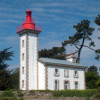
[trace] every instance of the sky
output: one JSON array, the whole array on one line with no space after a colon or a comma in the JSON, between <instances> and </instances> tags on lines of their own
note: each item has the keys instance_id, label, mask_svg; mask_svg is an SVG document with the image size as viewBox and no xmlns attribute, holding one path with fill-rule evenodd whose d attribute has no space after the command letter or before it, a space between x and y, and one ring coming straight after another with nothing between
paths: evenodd
<instances>
[{"instance_id":1,"label":"sky","mask_svg":"<svg viewBox=\"0 0 100 100\"><path fill-rule=\"evenodd\" d=\"M96 44L97 45L93 48L96 49L100 48L100 42L97 38L99 35L100 37L100 31L98 31L98 27L94 22L95 17L99 14L100 14L100 0L0 0L0 51L6 48L12 47L11 51L15 51L14 55L13 60L8 62L10 66L9 67L10 69L14 69L18 67L19 67L19 37L17 33L16 35L16 27L22 25L24 17L25 19L26 17L26 10L29 9L33 12L32 13L33 19L35 16L35 23L42 26L42 31L39 36L39 50L44 49L49 49L55 46L59 47L64 40L68 40L68 37L73 35L76 31L73 27L73 25L77 25L81 20L87 19L91 21L91 25L90 26L95 28L95 30L93 34L92 38L95 42ZM80 64L84 64L82 65L87 66L95 65L99 67L100 65L100 61L96 61L95 58L95 53L92 51L86 48L85 47L82 51ZM66 54L71 53L75 51L75 48L67 47L66 50ZM85 44L88 44L88 42L85 42Z\"/></svg>"}]
</instances>

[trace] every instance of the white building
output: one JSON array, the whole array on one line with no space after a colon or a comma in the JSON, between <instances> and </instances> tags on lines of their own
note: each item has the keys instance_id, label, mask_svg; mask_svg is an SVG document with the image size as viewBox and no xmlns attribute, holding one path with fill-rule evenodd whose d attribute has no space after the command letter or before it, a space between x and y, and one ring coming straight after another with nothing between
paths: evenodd
<instances>
[{"instance_id":1,"label":"white building","mask_svg":"<svg viewBox=\"0 0 100 100\"><path fill-rule=\"evenodd\" d=\"M25 22L21 25L23 26L17 27L17 33L19 34L20 38L20 80L19 82L21 91L22 90L43 90L47 89L54 90L73 89L85 89L85 67L79 64L70 62L71 61L63 60L54 59L46 58L39 58L38 60L38 34L42 31L40 26L35 25L35 22L36 21L32 20L31 15L32 12L28 9L26 12L26 22Z\"/></svg>"}]
</instances>

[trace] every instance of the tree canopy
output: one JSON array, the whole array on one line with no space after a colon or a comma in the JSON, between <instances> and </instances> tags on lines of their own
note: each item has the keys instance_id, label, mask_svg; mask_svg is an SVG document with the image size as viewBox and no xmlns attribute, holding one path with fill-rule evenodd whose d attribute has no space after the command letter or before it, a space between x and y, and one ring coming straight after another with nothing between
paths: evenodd
<instances>
[{"instance_id":1,"label":"tree canopy","mask_svg":"<svg viewBox=\"0 0 100 100\"><path fill-rule=\"evenodd\" d=\"M94 22L99 26L100 26L100 15L99 15L95 18ZM99 60L100 58L100 49L98 49L95 51L97 55L95 58L95 59ZM97 38L100 40L100 37ZM100 28L98 28L99 29L100 31Z\"/></svg>"},{"instance_id":2,"label":"tree canopy","mask_svg":"<svg viewBox=\"0 0 100 100\"><path fill-rule=\"evenodd\" d=\"M78 63L80 62L80 58L81 52L83 47L86 47L92 50L94 50L90 47L93 46L95 46L93 40L92 42L91 35L93 34L94 28L90 27L90 21L88 20L82 20L81 22L76 25L72 26L76 29L76 33L72 36L69 37L69 40L66 40L62 43L64 47L68 45L69 43L72 47L73 44L75 46L77 50L76 49L75 53L78 53L77 59ZM85 45L85 41L88 40L89 41L89 45Z\"/></svg>"},{"instance_id":3,"label":"tree canopy","mask_svg":"<svg viewBox=\"0 0 100 100\"><path fill-rule=\"evenodd\" d=\"M52 58L61 59L65 59L66 55L65 57L65 48L63 47L54 47L48 50L46 49L42 49L40 52L39 50L39 57L45 57Z\"/></svg>"},{"instance_id":4,"label":"tree canopy","mask_svg":"<svg viewBox=\"0 0 100 100\"><path fill-rule=\"evenodd\" d=\"M4 90L8 88L10 83L11 73L12 72L7 69L9 65L8 65L6 61L10 61L13 56L14 56L14 52L13 51L9 51L10 49L11 48L7 48L1 51L0 52L0 90Z\"/></svg>"}]
</instances>

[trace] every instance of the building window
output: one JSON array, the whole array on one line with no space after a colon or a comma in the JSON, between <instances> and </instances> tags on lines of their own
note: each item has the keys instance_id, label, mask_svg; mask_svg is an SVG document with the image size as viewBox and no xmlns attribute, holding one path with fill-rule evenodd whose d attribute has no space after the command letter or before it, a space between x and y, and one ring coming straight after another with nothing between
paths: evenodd
<instances>
[{"instance_id":1,"label":"building window","mask_svg":"<svg viewBox=\"0 0 100 100\"><path fill-rule=\"evenodd\" d=\"M64 81L64 88L65 90L69 89L69 81Z\"/></svg>"},{"instance_id":2,"label":"building window","mask_svg":"<svg viewBox=\"0 0 100 100\"><path fill-rule=\"evenodd\" d=\"M24 40L22 40L22 47L24 47Z\"/></svg>"},{"instance_id":3,"label":"building window","mask_svg":"<svg viewBox=\"0 0 100 100\"><path fill-rule=\"evenodd\" d=\"M22 74L24 74L24 65L22 68Z\"/></svg>"},{"instance_id":4,"label":"building window","mask_svg":"<svg viewBox=\"0 0 100 100\"><path fill-rule=\"evenodd\" d=\"M22 53L22 61L24 61L24 53Z\"/></svg>"},{"instance_id":5,"label":"building window","mask_svg":"<svg viewBox=\"0 0 100 100\"><path fill-rule=\"evenodd\" d=\"M59 76L59 70L57 69L55 69L54 75L57 76Z\"/></svg>"},{"instance_id":6,"label":"building window","mask_svg":"<svg viewBox=\"0 0 100 100\"><path fill-rule=\"evenodd\" d=\"M75 85L75 89L78 89L78 82L76 80Z\"/></svg>"},{"instance_id":7,"label":"building window","mask_svg":"<svg viewBox=\"0 0 100 100\"><path fill-rule=\"evenodd\" d=\"M67 77L69 76L69 70L65 69L64 72L64 76Z\"/></svg>"},{"instance_id":8,"label":"building window","mask_svg":"<svg viewBox=\"0 0 100 100\"><path fill-rule=\"evenodd\" d=\"M22 80L22 88L24 88L24 80Z\"/></svg>"},{"instance_id":9,"label":"building window","mask_svg":"<svg viewBox=\"0 0 100 100\"><path fill-rule=\"evenodd\" d=\"M59 90L59 80L55 80L55 90Z\"/></svg>"},{"instance_id":10,"label":"building window","mask_svg":"<svg viewBox=\"0 0 100 100\"><path fill-rule=\"evenodd\" d=\"M78 78L78 71L74 71L74 77L77 78Z\"/></svg>"}]
</instances>

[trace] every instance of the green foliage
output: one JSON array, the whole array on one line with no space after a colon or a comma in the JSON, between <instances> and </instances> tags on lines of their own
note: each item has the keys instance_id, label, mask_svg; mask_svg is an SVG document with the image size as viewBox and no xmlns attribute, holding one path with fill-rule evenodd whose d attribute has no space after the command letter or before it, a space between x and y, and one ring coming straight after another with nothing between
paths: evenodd
<instances>
[{"instance_id":1,"label":"green foliage","mask_svg":"<svg viewBox=\"0 0 100 100\"><path fill-rule=\"evenodd\" d=\"M100 78L96 83L97 86L100 87Z\"/></svg>"},{"instance_id":2,"label":"green foliage","mask_svg":"<svg viewBox=\"0 0 100 100\"><path fill-rule=\"evenodd\" d=\"M13 97L0 97L0 100L23 100L23 98L19 98Z\"/></svg>"},{"instance_id":3,"label":"green foliage","mask_svg":"<svg viewBox=\"0 0 100 100\"><path fill-rule=\"evenodd\" d=\"M93 98L93 100L99 100L100 98L100 87L96 92Z\"/></svg>"},{"instance_id":4,"label":"green foliage","mask_svg":"<svg viewBox=\"0 0 100 100\"><path fill-rule=\"evenodd\" d=\"M95 95L96 89L89 89L91 90L87 89L89 90L64 90L56 91L52 91L54 97L75 97L73 96L80 97L92 97L93 95L94 93Z\"/></svg>"},{"instance_id":5,"label":"green foliage","mask_svg":"<svg viewBox=\"0 0 100 100\"><path fill-rule=\"evenodd\" d=\"M16 68L12 73L10 79L10 88L14 89L16 89L14 90L19 89L19 68Z\"/></svg>"},{"instance_id":6,"label":"green foliage","mask_svg":"<svg viewBox=\"0 0 100 100\"><path fill-rule=\"evenodd\" d=\"M14 95L12 91L8 90L7 90L3 92L1 96L2 97L14 97Z\"/></svg>"},{"instance_id":7,"label":"green foliage","mask_svg":"<svg viewBox=\"0 0 100 100\"><path fill-rule=\"evenodd\" d=\"M91 35L93 34L94 28L90 27L90 21L88 20L82 20L81 22L76 25L72 26L76 29L76 33L72 36L69 37L69 40L64 41L62 44L64 47L68 45L69 43L71 46L75 46L77 50L76 49L75 53L78 53L77 60L79 64L80 59L80 55L83 47L86 47L92 50L94 49L90 48L91 46L95 46L93 40L92 42ZM89 45L85 45L85 41L88 40L90 42Z\"/></svg>"},{"instance_id":8,"label":"green foliage","mask_svg":"<svg viewBox=\"0 0 100 100\"><path fill-rule=\"evenodd\" d=\"M48 49L43 49L40 51L39 52L39 57L45 57L59 59L65 59L65 48L63 47L53 47L52 49L46 50Z\"/></svg>"},{"instance_id":9,"label":"green foliage","mask_svg":"<svg viewBox=\"0 0 100 100\"><path fill-rule=\"evenodd\" d=\"M30 90L30 94L31 92L32 94L36 92L34 91L43 92L51 92L51 90Z\"/></svg>"},{"instance_id":10,"label":"green foliage","mask_svg":"<svg viewBox=\"0 0 100 100\"><path fill-rule=\"evenodd\" d=\"M5 62L8 61L12 60L11 57L13 57L14 52L13 51L9 51L10 48L7 48L1 51L0 52L0 90L5 90L9 88L10 84L11 73L12 71L7 70L7 69L9 65Z\"/></svg>"},{"instance_id":11,"label":"green foliage","mask_svg":"<svg viewBox=\"0 0 100 100\"><path fill-rule=\"evenodd\" d=\"M96 83L99 79L99 75L98 77L97 73L93 72L88 71L90 72L86 72L85 77L86 75L86 87L89 89L94 89L98 87L96 84Z\"/></svg>"},{"instance_id":12,"label":"green foliage","mask_svg":"<svg viewBox=\"0 0 100 100\"><path fill-rule=\"evenodd\" d=\"M19 97L23 97L24 96L22 92L21 91L17 91Z\"/></svg>"},{"instance_id":13,"label":"green foliage","mask_svg":"<svg viewBox=\"0 0 100 100\"><path fill-rule=\"evenodd\" d=\"M0 70L4 70L7 69L8 65L9 66L6 62L7 61L13 60L10 58L13 57L14 53L15 52L11 51L8 50L12 48L7 48L1 51L0 52Z\"/></svg>"},{"instance_id":14,"label":"green foliage","mask_svg":"<svg viewBox=\"0 0 100 100\"><path fill-rule=\"evenodd\" d=\"M100 26L100 15L99 15L95 18L94 22L98 25Z\"/></svg>"},{"instance_id":15,"label":"green foliage","mask_svg":"<svg viewBox=\"0 0 100 100\"><path fill-rule=\"evenodd\" d=\"M98 60L100 59L100 49L96 49L98 50L95 50L96 55L95 59ZM94 22L99 26L100 26L100 15L99 15L95 18ZM100 39L100 37L97 38ZM100 28L99 29L100 31Z\"/></svg>"},{"instance_id":16,"label":"green foliage","mask_svg":"<svg viewBox=\"0 0 100 100\"><path fill-rule=\"evenodd\" d=\"M89 72L93 72L97 73L97 67L93 65L89 67L88 70Z\"/></svg>"}]
</instances>

